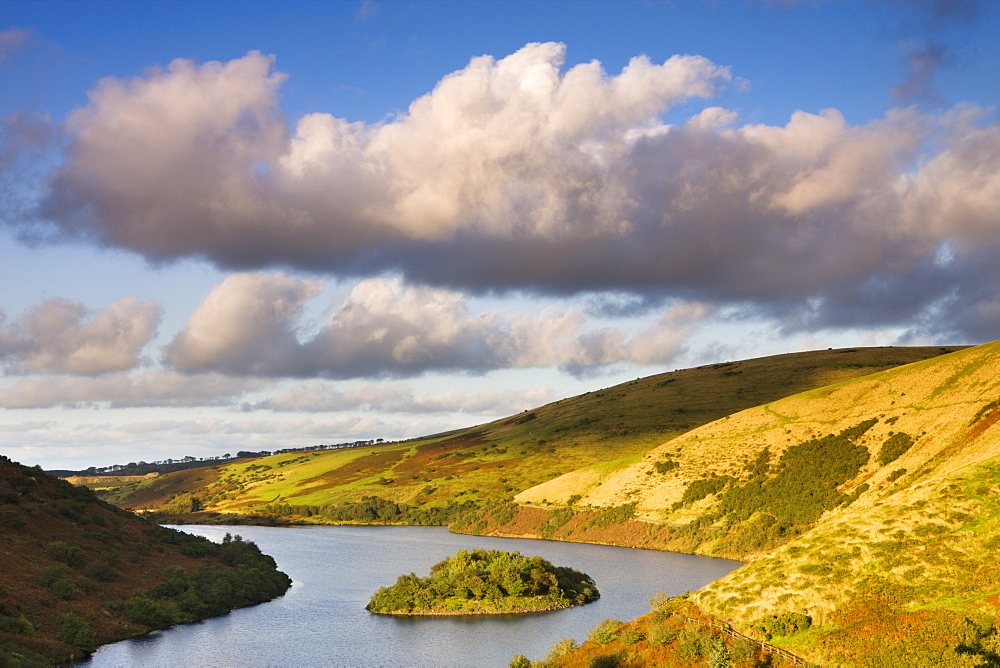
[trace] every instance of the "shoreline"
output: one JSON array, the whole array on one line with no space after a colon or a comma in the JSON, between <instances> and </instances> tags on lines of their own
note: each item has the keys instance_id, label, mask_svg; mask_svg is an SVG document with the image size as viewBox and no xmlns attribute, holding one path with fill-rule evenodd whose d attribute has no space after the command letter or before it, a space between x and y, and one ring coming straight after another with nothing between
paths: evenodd
<instances>
[{"instance_id":1,"label":"shoreline","mask_svg":"<svg viewBox=\"0 0 1000 668\"><path fill-rule=\"evenodd\" d=\"M418 617L426 616L430 617L443 616L478 616L501 615L515 615L541 613L567 609L581 606L587 603L575 605L556 605L544 607L504 611L489 610L439 611L397 611L385 612L367 611L372 614L388 616L395 616Z\"/></svg>"}]
</instances>

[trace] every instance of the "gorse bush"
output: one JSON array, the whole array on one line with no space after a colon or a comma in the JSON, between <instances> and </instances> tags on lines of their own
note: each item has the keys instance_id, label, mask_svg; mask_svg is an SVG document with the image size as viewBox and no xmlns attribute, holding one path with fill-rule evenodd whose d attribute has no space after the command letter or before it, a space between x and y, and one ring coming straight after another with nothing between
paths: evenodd
<instances>
[{"instance_id":1,"label":"gorse bush","mask_svg":"<svg viewBox=\"0 0 1000 668\"><path fill-rule=\"evenodd\" d=\"M666 459L654 463L654 468L657 473L664 475L680 466L678 462L669 458L664 458Z\"/></svg>"},{"instance_id":2,"label":"gorse bush","mask_svg":"<svg viewBox=\"0 0 1000 668\"><path fill-rule=\"evenodd\" d=\"M681 505L687 505L700 500L723 489L727 484L733 481L733 478L726 476L712 476L691 482L685 490L682 496Z\"/></svg>"},{"instance_id":3,"label":"gorse bush","mask_svg":"<svg viewBox=\"0 0 1000 668\"><path fill-rule=\"evenodd\" d=\"M767 616L758 620L751 628L761 634L766 641L778 636L786 636L810 628L813 619L806 614L794 612L785 612L780 614Z\"/></svg>"},{"instance_id":4,"label":"gorse bush","mask_svg":"<svg viewBox=\"0 0 1000 668\"><path fill-rule=\"evenodd\" d=\"M549 517L539 526L539 533L546 538L552 538L556 531L570 521L575 514L571 507L564 507L553 510Z\"/></svg>"},{"instance_id":5,"label":"gorse bush","mask_svg":"<svg viewBox=\"0 0 1000 668\"><path fill-rule=\"evenodd\" d=\"M618 506L610 506L602 510L590 523L590 527L600 529L623 523L634 518L637 503L631 503Z\"/></svg>"},{"instance_id":6,"label":"gorse bush","mask_svg":"<svg viewBox=\"0 0 1000 668\"><path fill-rule=\"evenodd\" d=\"M720 511L738 521L744 521L756 512L763 511L775 517L779 522L794 526L811 524L826 510L836 507L845 498L836 488L855 476L869 459L868 449L852 442L878 421L873 418L838 434L804 442L788 448L779 460L777 473L769 480L757 475L742 485L731 487L722 497Z\"/></svg>"},{"instance_id":7,"label":"gorse bush","mask_svg":"<svg viewBox=\"0 0 1000 668\"><path fill-rule=\"evenodd\" d=\"M891 434L883 444L880 450L877 458L880 464L884 466L894 461L908 451L915 441L910 435L900 432L896 432Z\"/></svg>"},{"instance_id":8,"label":"gorse bush","mask_svg":"<svg viewBox=\"0 0 1000 668\"><path fill-rule=\"evenodd\" d=\"M47 544L44 551L53 558L72 567L78 567L84 564L86 556L83 550L78 547L69 545L61 541L54 541Z\"/></svg>"},{"instance_id":9,"label":"gorse bush","mask_svg":"<svg viewBox=\"0 0 1000 668\"><path fill-rule=\"evenodd\" d=\"M838 491L839 486L854 478L870 458L867 448L854 442L877 422L875 417L835 434L799 443L788 448L773 467L769 465L769 452L763 450L755 462L746 466L751 476L741 483L727 476L716 476L693 481L675 507L691 503L713 493L718 495L718 503L714 509L691 522L680 530L677 535L698 541L717 539L738 552L747 552L780 544L801 533L815 522L824 512L854 499ZM859 486L858 494L868 488Z\"/></svg>"},{"instance_id":10,"label":"gorse bush","mask_svg":"<svg viewBox=\"0 0 1000 668\"><path fill-rule=\"evenodd\" d=\"M893 482L907 473L907 469L901 468L902 469L897 469L890 473L886 478L886 482Z\"/></svg>"}]
</instances>

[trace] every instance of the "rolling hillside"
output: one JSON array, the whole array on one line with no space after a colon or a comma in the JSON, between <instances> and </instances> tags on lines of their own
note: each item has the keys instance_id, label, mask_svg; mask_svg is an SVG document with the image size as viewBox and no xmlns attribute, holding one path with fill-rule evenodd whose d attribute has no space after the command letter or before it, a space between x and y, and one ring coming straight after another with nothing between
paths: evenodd
<instances>
[{"instance_id":1,"label":"rolling hillside","mask_svg":"<svg viewBox=\"0 0 1000 668\"><path fill-rule=\"evenodd\" d=\"M531 534L526 516L548 523L552 537L587 541L597 518L618 514L608 537L627 543L747 559L750 563L689 597L699 608L749 634L766 635L767 621L786 615L807 615L812 626L772 638L772 642L823 665L995 665L1000 643L995 625L1000 615L1000 361L1000 341L821 388L751 408L693 430L648 452L640 460L604 473L594 468L547 482L518 494L518 513L508 513L510 533ZM505 526L494 518L485 529L492 533L505 534ZM630 651L641 657L642 642Z\"/></svg>"},{"instance_id":2,"label":"rolling hillside","mask_svg":"<svg viewBox=\"0 0 1000 668\"><path fill-rule=\"evenodd\" d=\"M469 506L508 498L535 485L596 463L612 468L633 462L666 440L743 409L807 390L953 351L958 348L894 348L890 347L806 352L710 365L656 375L539 407L505 419L453 433L404 442L338 450L293 453L168 474L106 493L103 498L127 508L163 510L191 521L211 521L213 513L225 514L219 521L232 521L241 515L301 522L376 521L412 521L443 524ZM407 505L403 512L386 504Z\"/></svg>"},{"instance_id":3,"label":"rolling hillside","mask_svg":"<svg viewBox=\"0 0 1000 668\"><path fill-rule=\"evenodd\" d=\"M101 644L144 634L154 629L226 613L232 609L272 599L290 587L290 581L255 545L236 539L218 545L198 537L155 525L96 499L92 493L0 456L0 667L51 665L81 658Z\"/></svg>"},{"instance_id":4,"label":"rolling hillside","mask_svg":"<svg viewBox=\"0 0 1000 668\"><path fill-rule=\"evenodd\" d=\"M312 453L190 473L172 504L186 505L203 494L209 508L268 513L268 489L275 516L301 521L336 521L336 517L279 502L289 498L359 500L377 493L426 510L445 496L454 512L437 516L458 532L584 541L742 558L748 564L704 589L666 604L655 616L626 626L607 647L589 643L558 658L557 665L587 665L601 656L627 666L669 659L679 665L703 665L709 651L765 652L748 641L719 640L718 625L781 648L819 664L854 666L995 666L1000 656L1000 394L1000 344L926 351L901 367L888 362L904 349L832 351L716 365L661 375L584 395L464 432L348 452ZM138 484L133 499L153 492L168 476ZM694 630L675 610L688 610L705 625ZM233 482L243 486L236 495L212 497ZM492 476L507 478L501 490L486 485ZM391 513L376 515L359 521L392 521ZM675 631L656 631L670 617Z\"/></svg>"}]
</instances>

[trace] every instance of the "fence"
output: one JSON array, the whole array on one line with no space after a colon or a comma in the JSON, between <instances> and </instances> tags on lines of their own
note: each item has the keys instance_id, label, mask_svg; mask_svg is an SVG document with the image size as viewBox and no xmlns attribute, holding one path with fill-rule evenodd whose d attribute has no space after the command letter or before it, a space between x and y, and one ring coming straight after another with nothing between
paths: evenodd
<instances>
[{"instance_id":1,"label":"fence","mask_svg":"<svg viewBox=\"0 0 1000 668\"><path fill-rule=\"evenodd\" d=\"M741 639L756 644L767 651L777 655L789 661L794 665L799 666L809 666L808 662L786 650L747 636L733 629L729 623L723 622L714 618L710 621L706 621L692 618L677 613L669 612L669 614L703 626L707 626L718 629L723 633L735 639Z\"/></svg>"}]
</instances>

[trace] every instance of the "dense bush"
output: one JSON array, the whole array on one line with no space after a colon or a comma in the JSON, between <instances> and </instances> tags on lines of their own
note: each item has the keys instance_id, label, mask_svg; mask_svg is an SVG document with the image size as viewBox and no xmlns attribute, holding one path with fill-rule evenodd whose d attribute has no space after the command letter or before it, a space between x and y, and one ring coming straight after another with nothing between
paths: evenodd
<instances>
[{"instance_id":1,"label":"dense bush","mask_svg":"<svg viewBox=\"0 0 1000 668\"><path fill-rule=\"evenodd\" d=\"M623 630L619 631L618 636L622 646L630 646L636 644L645 638L641 631L634 627L630 627Z\"/></svg>"},{"instance_id":2,"label":"dense bush","mask_svg":"<svg viewBox=\"0 0 1000 668\"><path fill-rule=\"evenodd\" d=\"M262 554L255 543L227 534L220 545L185 533L178 537L182 551L209 554L221 564L232 568L205 568L190 576L179 566L168 567L164 580L144 593L136 594L127 604L127 615L131 621L153 628L163 628L170 625L224 614L235 608L243 607L273 599L286 591L291 583L287 575L277 570L275 562L270 556Z\"/></svg>"},{"instance_id":3,"label":"dense bush","mask_svg":"<svg viewBox=\"0 0 1000 668\"><path fill-rule=\"evenodd\" d=\"M677 639L680 631L677 627L669 624L660 623L652 625L648 630L647 635L648 643L655 647L663 646L672 642Z\"/></svg>"},{"instance_id":4,"label":"dense bush","mask_svg":"<svg viewBox=\"0 0 1000 668\"><path fill-rule=\"evenodd\" d=\"M72 582L69 578L65 567L59 566L51 566L43 569L40 580L41 584L49 589L63 600L70 600L74 598L76 589Z\"/></svg>"},{"instance_id":5,"label":"dense bush","mask_svg":"<svg viewBox=\"0 0 1000 668\"><path fill-rule=\"evenodd\" d=\"M679 467L679 463L676 461L666 457L664 460L655 462L654 464L654 468L656 472L662 475L667 473Z\"/></svg>"},{"instance_id":6,"label":"dense bush","mask_svg":"<svg viewBox=\"0 0 1000 668\"><path fill-rule=\"evenodd\" d=\"M159 602L136 593L128 602L126 606L126 615L129 621L146 626L152 629L163 629L180 621L173 613Z\"/></svg>"},{"instance_id":7,"label":"dense bush","mask_svg":"<svg viewBox=\"0 0 1000 668\"><path fill-rule=\"evenodd\" d=\"M356 523L373 524L377 523L419 525L447 525L461 514L476 508L476 502L468 501L460 503L450 500L443 506L431 506L424 504L414 505L396 502L376 496L363 496L361 500L321 506L314 506L279 504L269 504L259 511L266 516L276 519L287 519L307 517L317 517L331 523Z\"/></svg>"},{"instance_id":8,"label":"dense bush","mask_svg":"<svg viewBox=\"0 0 1000 668\"><path fill-rule=\"evenodd\" d=\"M553 511L550 515L539 527L539 533L546 538L552 538L556 531L570 521L575 514L572 508L568 507L559 508Z\"/></svg>"},{"instance_id":9,"label":"dense bush","mask_svg":"<svg viewBox=\"0 0 1000 668\"><path fill-rule=\"evenodd\" d=\"M800 443L787 449L778 462L778 471L772 478L754 477L742 485L733 486L724 494L720 504L720 511L738 521L744 521L756 512L763 511L775 517L779 522L794 526L809 525L825 511L837 506L845 497L836 490L838 486L854 477L869 458L868 449L852 442L876 422L872 419L833 435Z\"/></svg>"},{"instance_id":10,"label":"dense bush","mask_svg":"<svg viewBox=\"0 0 1000 668\"><path fill-rule=\"evenodd\" d=\"M91 625L86 622L72 612L59 616L59 622L61 625L61 629L58 635L58 639L74 646L86 653L93 652L96 647L95 639Z\"/></svg>"},{"instance_id":11,"label":"dense bush","mask_svg":"<svg viewBox=\"0 0 1000 668\"><path fill-rule=\"evenodd\" d=\"M679 632L677 653L681 658L690 661L708 655L720 634L703 628L697 624L689 623Z\"/></svg>"},{"instance_id":12,"label":"dense bush","mask_svg":"<svg viewBox=\"0 0 1000 668\"><path fill-rule=\"evenodd\" d=\"M22 515L16 511L11 509L5 509L0 512L0 526L11 529L20 529L24 527L25 521Z\"/></svg>"},{"instance_id":13,"label":"dense bush","mask_svg":"<svg viewBox=\"0 0 1000 668\"><path fill-rule=\"evenodd\" d=\"M595 656L589 663L589 668L616 668L625 665L625 657L623 653L619 652L614 652L616 653Z\"/></svg>"},{"instance_id":14,"label":"dense bush","mask_svg":"<svg viewBox=\"0 0 1000 668\"><path fill-rule=\"evenodd\" d=\"M604 646L616 640L618 636L618 630L622 625L622 621L615 619L606 619L601 622L588 633L588 640L599 646Z\"/></svg>"},{"instance_id":15,"label":"dense bush","mask_svg":"<svg viewBox=\"0 0 1000 668\"><path fill-rule=\"evenodd\" d=\"M883 444L877 457L880 464L884 466L894 461L908 450L915 442L913 438L907 434L900 432L896 432L891 434Z\"/></svg>"},{"instance_id":16,"label":"dense bush","mask_svg":"<svg viewBox=\"0 0 1000 668\"><path fill-rule=\"evenodd\" d=\"M636 515L635 510L638 503L631 503L618 506L610 506L602 510L590 523L590 527L600 529L623 523L634 518Z\"/></svg>"},{"instance_id":17,"label":"dense bush","mask_svg":"<svg viewBox=\"0 0 1000 668\"><path fill-rule=\"evenodd\" d=\"M758 620L751 628L761 634L766 641L776 636L786 636L810 628L812 621L811 617L803 613L791 612L785 612L780 614L767 616Z\"/></svg>"},{"instance_id":18,"label":"dense bush","mask_svg":"<svg viewBox=\"0 0 1000 668\"><path fill-rule=\"evenodd\" d=\"M723 475L692 482L676 506L695 501L711 493L717 493L720 501L714 509L691 522L679 531L678 536L696 543L707 540L719 540L735 552L744 553L780 544L801 533L814 523L824 512L852 500L837 490L839 486L855 477L869 459L868 448L854 442L878 421L874 418L834 434L803 442L788 448L776 464L774 473L770 476L769 455L765 450L752 465L748 465L751 476L740 484Z\"/></svg>"},{"instance_id":19,"label":"dense bush","mask_svg":"<svg viewBox=\"0 0 1000 668\"><path fill-rule=\"evenodd\" d=\"M493 507L490 509L490 513L497 525L500 526L507 524L515 518L519 511L518 505L505 500L493 503ZM570 506L575 501L571 498L568 502ZM578 500L580 495L576 495Z\"/></svg>"},{"instance_id":20,"label":"dense bush","mask_svg":"<svg viewBox=\"0 0 1000 668\"><path fill-rule=\"evenodd\" d=\"M74 568L83 565L86 557L84 551L80 548L75 546L71 546L64 542L60 541L54 541L47 544L44 551L53 558Z\"/></svg>"},{"instance_id":21,"label":"dense bush","mask_svg":"<svg viewBox=\"0 0 1000 668\"><path fill-rule=\"evenodd\" d=\"M22 615L15 617L0 614L0 632L11 633L25 635L32 635L34 632L34 626Z\"/></svg>"},{"instance_id":22,"label":"dense bush","mask_svg":"<svg viewBox=\"0 0 1000 668\"><path fill-rule=\"evenodd\" d=\"M691 482L685 490L681 499L681 504L686 505L700 500L723 489L733 479L728 476L714 476L696 480Z\"/></svg>"},{"instance_id":23,"label":"dense bush","mask_svg":"<svg viewBox=\"0 0 1000 668\"><path fill-rule=\"evenodd\" d=\"M551 645L550 650L545 659L551 660L564 655L578 648L576 641L572 638L564 638L557 641Z\"/></svg>"}]
</instances>

